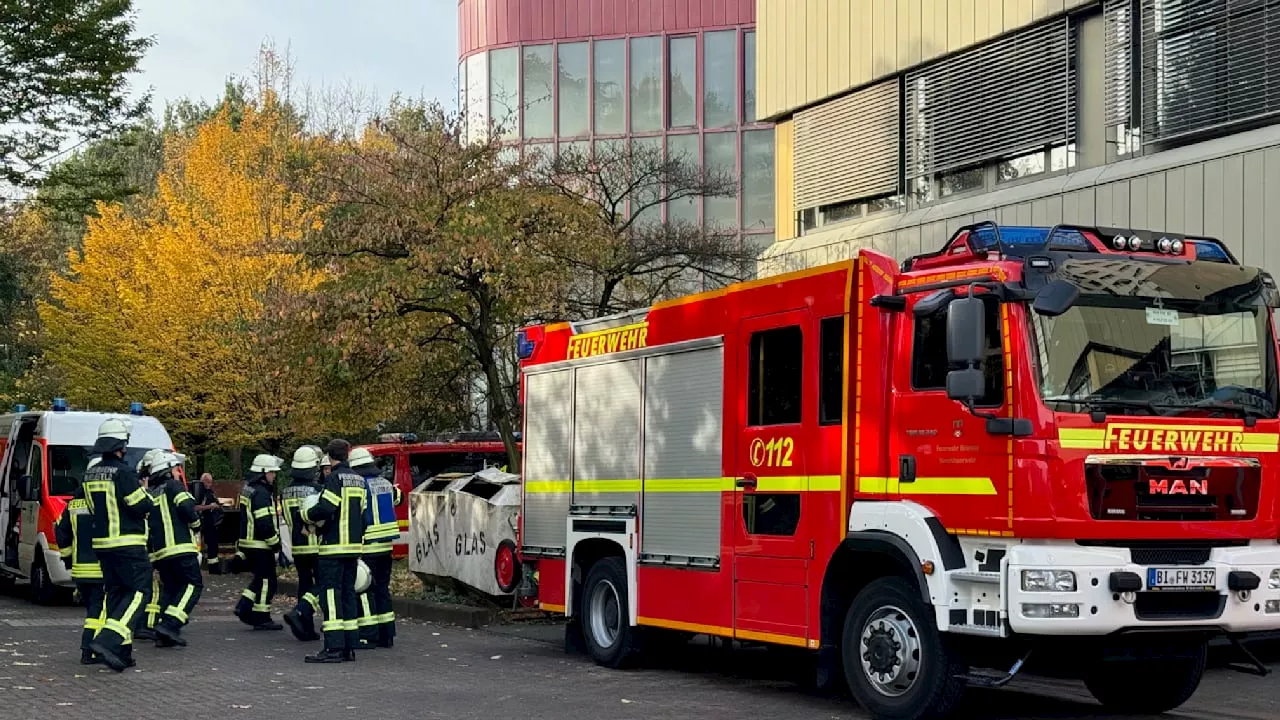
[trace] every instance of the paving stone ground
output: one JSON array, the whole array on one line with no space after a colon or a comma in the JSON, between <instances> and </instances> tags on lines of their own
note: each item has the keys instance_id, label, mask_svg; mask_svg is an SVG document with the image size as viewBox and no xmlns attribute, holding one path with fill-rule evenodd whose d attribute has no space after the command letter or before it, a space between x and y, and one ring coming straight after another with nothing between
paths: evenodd
<instances>
[{"instance_id":1,"label":"paving stone ground","mask_svg":"<svg viewBox=\"0 0 1280 720\"><path fill-rule=\"evenodd\" d=\"M850 699L809 693L791 679L795 664L764 650L721 650L700 642L656 664L629 671L606 671L582 657L565 655L555 626L526 625L474 630L402 622L395 649L362 652L357 663L332 666L306 666L301 658L315 647L297 642L288 632L258 633L243 627L230 613L245 577L214 576L186 634L191 643L187 649L137 648L138 667L121 675L78 664L78 608L36 607L19 596L0 596L0 719L47 719L59 716L148 720L339 718L486 720L692 718L700 720L785 717L789 720L865 717ZM998 720L1099 717L1103 714L1078 683L1025 677L1003 690L970 691L961 717ZM1274 720L1280 717L1280 681L1215 669L1178 717L1212 720Z\"/></svg>"}]
</instances>

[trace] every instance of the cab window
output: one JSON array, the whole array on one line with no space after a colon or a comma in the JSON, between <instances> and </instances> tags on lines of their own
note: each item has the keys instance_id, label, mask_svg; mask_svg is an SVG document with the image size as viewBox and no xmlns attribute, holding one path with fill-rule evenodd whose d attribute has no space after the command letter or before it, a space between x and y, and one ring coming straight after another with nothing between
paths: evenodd
<instances>
[{"instance_id":1,"label":"cab window","mask_svg":"<svg viewBox=\"0 0 1280 720\"><path fill-rule=\"evenodd\" d=\"M949 307L944 307L929 316L915 318L913 341L911 378L913 389L924 391L941 390L946 388L946 377L950 368L947 353L947 322ZM982 369L986 378L985 394L977 404L984 407L997 407L1003 404L1005 392L1004 361L999 306L999 302L994 298L984 296L984 307L986 311L986 356L982 363Z\"/></svg>"},{"instance_id":2,"label":"cab window","mask_svg":"<svg viewBox=\"0 0 1280 720\"><path fill-rule=\"evenodd\" d=\"M748 386L748 426L765 426L801 423L801 413L803 362L803 335L801 327L796 325L752 333L749 347L750 355Z\"/></svg>"}]
</instances>

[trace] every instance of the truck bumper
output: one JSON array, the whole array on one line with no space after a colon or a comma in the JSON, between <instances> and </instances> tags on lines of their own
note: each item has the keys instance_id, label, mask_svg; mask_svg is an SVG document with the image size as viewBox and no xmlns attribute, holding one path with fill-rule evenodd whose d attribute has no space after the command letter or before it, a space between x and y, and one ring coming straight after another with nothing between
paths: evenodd
<instances>
[{"instance_id":1,"label":"truck bumper","mask_svg":"<svg viewBox=\"0 0 1280 720\"><path fill-rule=\"evenodd\" d=\"M1235 633L1280 630L1280 543L1256 541L1247 546L1212 548L1206 562L1190 565L1156 559L1150 564L1135 563L1128 547L1083 546L1072 543L1028 543L1010 547L1006 562L1007 618L1011 631L1029 635L1105 635L1122 632L1187 629L1206 629ZM1037 592L1023 587L1023 571L1050 571L1074 573L1074 588ZM1149 572L1154 569L1177 571L1214 570L1211 580L1202 572L1177 576L1204 585L1203 589L1153 589Z\"/></svg>"},{"instance_id":2,"label":"truck bumper","mask_svg":"<svg viewBox=\"0 0 1280 720\"><path fill-rule=\"evenodd\" d=\"M51 582L57 586L66 587L73 587L74 583L68 570L64 566L62 559L59 553L55 551L43 549L45 565Z\"/></svg>"}]
</instances>

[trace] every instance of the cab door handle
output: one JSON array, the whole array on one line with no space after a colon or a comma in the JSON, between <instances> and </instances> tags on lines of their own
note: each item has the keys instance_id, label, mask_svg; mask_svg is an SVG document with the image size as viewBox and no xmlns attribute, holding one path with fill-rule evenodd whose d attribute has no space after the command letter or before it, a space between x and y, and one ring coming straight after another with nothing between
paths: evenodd
<instances>
[{"instance_id":1,"label":"cab door handle","mask_svg":"<svg viewBox=\"0 0 1280 720\"><path fill-rule=\"evenodd\" d=\"M758 485L758 478L752 473L745 473L743 477L737 479L736 484L737 488L746 488L755 489Z\"/></svg>"}]
</instances>

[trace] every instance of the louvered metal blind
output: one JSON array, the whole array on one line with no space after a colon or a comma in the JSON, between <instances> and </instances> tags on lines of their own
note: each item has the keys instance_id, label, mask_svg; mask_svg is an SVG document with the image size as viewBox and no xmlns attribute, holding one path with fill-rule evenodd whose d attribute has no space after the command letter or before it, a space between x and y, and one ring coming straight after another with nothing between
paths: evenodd
<instances>
[{"instance_id":1,"label":"louvered metal blind","mask_svg":"<svg viewBox=\"0 0 1280 720\"><path fill-rule=\"evenodd\" d=\"M1076 121L1073 45L1069 21L1063 17L950 57L906 75L907 109L907 172L915 178L949 171L1073 140Z\"/></svg>"},{"instance_id":2,"label":"louvered metal blind","mask_svg":"<svg viewBox=\"0 0 1280 720\"><path fill-rule=\"evenodd\" d=\"M1280 113L1280 0L1142 0L1142 121L1144 137L1161 140Z\"/></svg>"},{"instance_id":3,"label":"louvered metal blind","mask_svg":"<svg viewBox=\"0 0 1280 720\"><path fill-rule=\"evenodd\" d=\"M1104 104L1105 122L1107 126L1130 125L1132 119L1134 75L1133 53L1136 41L1134 29L1134 0L1106 0L1104 7Z\"/></svg>"},{"instance_id":4,"label":"louvered metal blind","mask_svg":"<svg viewBox=\"0 0 1280 720\"><path fill-rule=\"evenodd\" d=\"M811 109L798 112L795 117L795 205L798 210L851 200L893 193L899 186L900 119L899 82L897 78L861 90Z\"/></svg>"}]
</instances>

